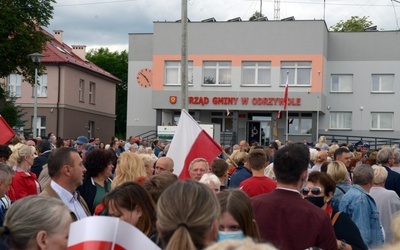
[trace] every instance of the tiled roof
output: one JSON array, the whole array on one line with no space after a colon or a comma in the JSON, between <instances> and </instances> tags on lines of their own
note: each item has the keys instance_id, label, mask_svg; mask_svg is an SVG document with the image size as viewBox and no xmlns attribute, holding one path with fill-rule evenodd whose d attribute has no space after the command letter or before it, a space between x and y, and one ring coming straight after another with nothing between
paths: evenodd
<instances>
[{"instance_id":1,"label":"tiled roof","mask_svg":"<svg viewBox=\"0 0 400 250\"><path fill-rule=\"evenodd\" d=\"M43 29L40 29L45 33L52 38L49 42L47 42L45 50L41 53L45 56L41 59L43 63L52 63L59 62L70 63L89 70L107 77L119 82L122 81L117 77L108 72L91 62L83 59L73 52L72 48L66 44L62 43L55 39L53 35Z\"/></svg>"}]
</instances>

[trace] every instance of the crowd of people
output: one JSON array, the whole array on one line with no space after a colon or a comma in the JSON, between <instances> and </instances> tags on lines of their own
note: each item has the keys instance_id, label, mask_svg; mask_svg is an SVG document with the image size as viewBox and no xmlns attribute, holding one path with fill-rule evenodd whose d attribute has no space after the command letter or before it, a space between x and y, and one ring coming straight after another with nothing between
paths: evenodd
<instances>
[{"instance_id":1,"label":"crowd of people","mask_svg":"<svg viewBox=\"0 0 400 250\"><path fill-rule=\"evenodd\" d=\"M335 140L328 143L323 136L315 146L305 142L287 142L284 146L277 140L266 146L256 144L250 145L244 140L237 145L221 146L221 155L209 163L204 158L196 158L188 165L190 180L179 180L174 171L174 160L167 156L169 143L156 140L150 142L132 135L126 142L116 137L106 144L97 138L78 137L74 140L63 140L50 133L47 139L17 137L8 145L0 145L0 249L56 249L66 249L70 223L91 216L115 216L137 228L162 249L270 249L295 250L314 249L335 250L393 248L400 247L400 149L396 146L385 146L373 150L361 142L354 145L340 144Z\"/></svg>"}]
</instances>

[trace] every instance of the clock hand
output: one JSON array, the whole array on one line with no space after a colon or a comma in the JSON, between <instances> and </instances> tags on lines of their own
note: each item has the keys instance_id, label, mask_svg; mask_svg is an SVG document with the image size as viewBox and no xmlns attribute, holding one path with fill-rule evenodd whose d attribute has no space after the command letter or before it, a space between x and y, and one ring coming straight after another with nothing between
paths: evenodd
<instances>
[{"instance_id":1,"label":"clock hand","mask_svg":"<svg viewBox=\"0 0 400 250\"><path fill-rule=\"evenodd\" d=\"M145 78L148 83L149 83L149 81L147 77L141 72L139 73Z\"/></svg>"}]
</instances>

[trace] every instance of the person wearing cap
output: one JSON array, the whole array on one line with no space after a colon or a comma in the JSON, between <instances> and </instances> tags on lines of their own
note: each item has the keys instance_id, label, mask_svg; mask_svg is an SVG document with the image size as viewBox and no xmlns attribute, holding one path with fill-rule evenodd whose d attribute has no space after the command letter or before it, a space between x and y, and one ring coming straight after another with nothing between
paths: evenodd
<instances>
[{"instance_id":1,"label":"person wearing cap","mask_svg":"<svg viewBox=\"0 0 400 250\"><path fill-rule=\"evenodd\" d=\"M81 154L83 149L83 145L89 142L88 138L84 136L78 136L76 142L75 141L76 145L76 150L77 150L79 154Z\"/></svg>"}]
</instances>

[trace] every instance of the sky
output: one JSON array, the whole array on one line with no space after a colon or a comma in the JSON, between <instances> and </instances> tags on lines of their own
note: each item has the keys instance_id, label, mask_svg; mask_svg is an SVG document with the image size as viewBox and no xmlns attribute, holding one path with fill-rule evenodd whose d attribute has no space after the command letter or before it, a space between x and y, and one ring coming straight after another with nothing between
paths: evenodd
<instances>
[{"instance_id":1,"label":"sky","mask_svg":"<svg viewBox=\"0 0 400 250\"><path fill-rule=\"evenodd\" d=\"M69 45L87 45L87 51L105 46L111 51L119 51L128 50L128 33L153 33L153 21L175 21L181 19L181 8L182 0L58 0L54 5L53 17L49 26L44 28L51 33L55 30L63 30L63 41ZM325 18L328 28L341 20L346 20L353 16L367 16L379 30L397 30L400 17L400 3L389 0L325 0L325 8L324 7L324 0L280 0L280 19L292 16L297 20L324 20L324 9L325 9ZM188 18L192 21L200 21L212 17L219 21L225 21L239 16L243 20L248 20L256 11L260 11L260 6L262 1L262 12L270 20L274 20L274 0L192 0L188 0Z\"/></svg>"}]
</instances>

